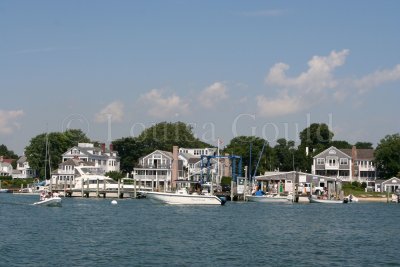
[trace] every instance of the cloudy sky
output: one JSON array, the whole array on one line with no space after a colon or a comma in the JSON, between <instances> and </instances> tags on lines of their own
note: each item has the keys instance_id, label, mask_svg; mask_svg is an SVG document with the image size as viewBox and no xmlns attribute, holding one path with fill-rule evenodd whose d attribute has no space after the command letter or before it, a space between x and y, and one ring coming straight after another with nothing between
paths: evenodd
<instances>
[{"instance_id":1,"label":"cloudy sky","mask_svg":"<svg viewBox=\"0 0 400 267\"><path fill-rule=\"evenodd\" d=\"M400 52L399 15L400 1L227 1L174 1L106 1L102 0L76 1L17 1L5 0L0 2L0 142L20 155L31 138L46 131L62 131L69 128L81 128L92 139L107 143L120 137L135 136L145 128L162 121L182 121L190 124L199 138L215 145L220 137L226 145L233 137L240 135L257 135L272 142L281 137L298 141L298 133L312 122L326 122L335 134L334 140L345 140L351 143L366 141L376 144L386 135L400 132L398 105L400 97Z\"/></svg>"}]
</instances>

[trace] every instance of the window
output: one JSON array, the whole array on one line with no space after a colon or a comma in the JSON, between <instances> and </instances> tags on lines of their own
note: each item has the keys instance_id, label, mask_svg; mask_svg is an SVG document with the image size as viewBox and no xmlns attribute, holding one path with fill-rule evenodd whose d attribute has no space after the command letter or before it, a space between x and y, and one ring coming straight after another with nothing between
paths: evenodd
<instances>
[{"instance_id":1,"label":"window","mask_svg":"<svg viewBox=\"0 0 400 267\"><path fill-rule=\"evenodd\" d=\"M328 161L328 165L331 166L337 166L337 159L335 158L329 158L327 159Z\"/></svg>"},{"instance_id":2,"label":"window","mask_svg":"<svg viewBox=\"0 0 400 267\"><path fill-rule=\"evenodd\" d=\"M346 158L340 158L340 165L348 165L348 159Z\"/></svg>"},{"instance_id":3,"label":"window","mask_svg":"<svg viewBox=\"0 0 400 267\"><path fill-rule=\"evenodd\" d=\"M325 159L323 158L317 158L317 165L324 165L325 163Z\"/></svg>"}]
</instances>

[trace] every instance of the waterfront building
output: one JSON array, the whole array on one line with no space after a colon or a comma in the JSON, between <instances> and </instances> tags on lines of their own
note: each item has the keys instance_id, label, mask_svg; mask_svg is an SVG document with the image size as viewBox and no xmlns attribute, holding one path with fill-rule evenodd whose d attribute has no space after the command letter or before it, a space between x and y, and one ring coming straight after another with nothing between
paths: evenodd
<instances>
[{"instance_id":1,"label":"waterfront building","mask_svg":"<svg viewBox=\"0 0 400 267\"><path fill-rule=\"evenodd\" d=\"M98 167L95 167L95 163L90 161L80 159L76 156L76 158L68 159L64 161L58 165L58 169L52 172L50 184L51 184L57 188L64 188L68 189L73 187L75 183L75 178L79 177L80 175L76 168L76 167L80 166L84 166L90 168L95 168L100 171L104 173L104 170Z\"/></svg>"},{"instance_id":2,"label":"waterfront building","mask_svg":"<svg viewBox=\"0 0 400 267\"><path fill-rule=\"evenodd\" d=\"M12 176L13 172L13 169L12 164L6 161L5 162L1 156L0 165L0 176Z\"/></svg>"},{"instance_id":3,"label":"waterfront building","mask_svg":"<svg viewBox=\"0 0 400 267\"><path fill-rule=\"evenodd\" d=\"M33 178L37 177L37 172L35 169L31 168L28 161L27 162L27 157L24 155L19 158L17 162L17 167L14 171L12 175L13 178L16 179L22 179Z\"/></svg>"},{"instance_id":4,"label":"waterfront building","mask_svg":"<svg viewBox=\"0 0 400 267\"><path fill-rule=\"evenodd\" d=\"M400 179L396 177L392 177L392 178L385 180L376 180L375 183L375 192L384 192L395 193L396 191L400 189Z\"/></svg>"},{"instance_id":5,"label":"waterfront building","mask_svg":"<svg viewBox=\"0 0 400 267\"><path fill-rule=\"evenodd\" d=\"M321 175L340 178L342 181L349 182L357 181L369 183L376 180L377 176L376 168L373 162L374 160L374 149L357 149L354 145L352 149L338 149L333 146L313 157L312 174Z\"/></svg>"},{"instance_id":6,"label":"waterfront building","mask_svg":"<svg viewBox=\"0 0 400 267\"><path fill-rule=\"evenodd\" d=\"M139 159L138 163L133 172L136 180L140 180L143 185L150 186L159 190L170 189L171 187L175 187L174 181L180 179L188 179L194 181L199 181L202 169L201 156L214 156L217 150L216 148L179 148L175 146L173 148L173 152L157 150ZM210 173L217 174L218 170L218 159L212 158L210 162ZM225 159L221 159L221 167L220 175L228 174L230 169ZM203 165L203 170L205 173L206 161L204 158ZM176 166L174 168L174 162L176 162Z\"/></svg>"},{"instance_id":7,"label":"waterfront building","mask_svg":"<svg viewBox=\"0 0 400 267\"><path fill-rule=\"evenodd\" d=\"M98 167L104 171L104 173L112 171L120 172L120 159L118 156L117 151L113 151L113 146L111 143L108 150L103 142L100 147L96 147L91 143L79 143L78 146L75 146L67 150L62 156L62 162L72 159L79 159L85 162L93 163L94 167Z\"/></svg>"}]
</instances>

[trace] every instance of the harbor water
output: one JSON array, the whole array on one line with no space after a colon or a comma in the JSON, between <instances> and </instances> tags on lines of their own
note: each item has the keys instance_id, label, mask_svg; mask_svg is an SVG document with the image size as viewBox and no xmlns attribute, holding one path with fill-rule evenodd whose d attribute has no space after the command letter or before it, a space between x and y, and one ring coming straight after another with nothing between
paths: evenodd
<instances>
[{"instance_id":1,"label":"harbor water","mask_svg":"<svg viewBox=\"0 0 400 267\"><path fill-rule=\"evenodd\" d=\"M39 207L30 205L39 197L8 194L0 194L0 266L400 266L400 255L398 251L400 208L399 204L371 203L339 204L334 205L314 204L278 204L229 202L224 206L176 206L156 204L144 199L128 199L118 200L118 205L112 205L110 199L63 198L63 207Z\"/></svg>"}]
</instances>

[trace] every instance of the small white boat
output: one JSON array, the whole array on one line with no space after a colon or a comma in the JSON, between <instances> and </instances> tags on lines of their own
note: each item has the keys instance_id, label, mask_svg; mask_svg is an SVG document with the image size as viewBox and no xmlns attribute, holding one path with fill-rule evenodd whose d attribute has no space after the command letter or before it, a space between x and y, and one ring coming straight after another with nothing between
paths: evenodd
<instances>
[{"instance_id":1,"label":"small white boat","mask_svg":"<svg viewBox=\"0 0 400 267\"><path fill-rule=\"evenodd\" d=\"M347 199L342 200L326 199L319 199L315 197L311 196L309 198L310 203L315 203L332 204L339 204L348 203Z\"/></svg>"},{"instance_id":2,"label":"small white boat","mask_svg":"<svg viewBox=\"0 0 400 267\"><path fill-rule=\"evenodd\" d=\"M173 193L161 192L143 192L148 199L163 203L169 204L180 205L225 205L226 200L220 198L214 195L206 195L194 193L190 194L186 188L183 188Z\"/></svg>"},{"instance_id":3,"label":"small white boat","mask_svg":"<svg viewBox=\"0 0 400 267\"><path fill-rule=\"evenodd\" d=\"M351 195L349 195L346 197L344 198L347 199L348 203L352 203L359 202L359 199L356 197L350 194Z\"/></svg>"},{"instance_id":4,"label":"small white boat","mask_svg":"<svg viewBox=\"0 0 400 267\"><path fill-rule=\"evenodd\" d=\"M53 197L47 198L46 198L38 202L33 203L33 205L47 206L56 207L60 207L62 201L60 197L56 196Z\"/></svg>"},{"instance_id":5,"label":"small white boat","mask_svg":"<svg viewBox=\"0 0 400 267\"><path fill-rule=\"evenodd\" d=\"M288 202L293 200L293 199L292 195L284 196L279 195L275 194L268 194L260 196L252 195L246 195L246 199L250 202L255 202L274 203L288 203Z\"/></svg>"}]
</instances>

